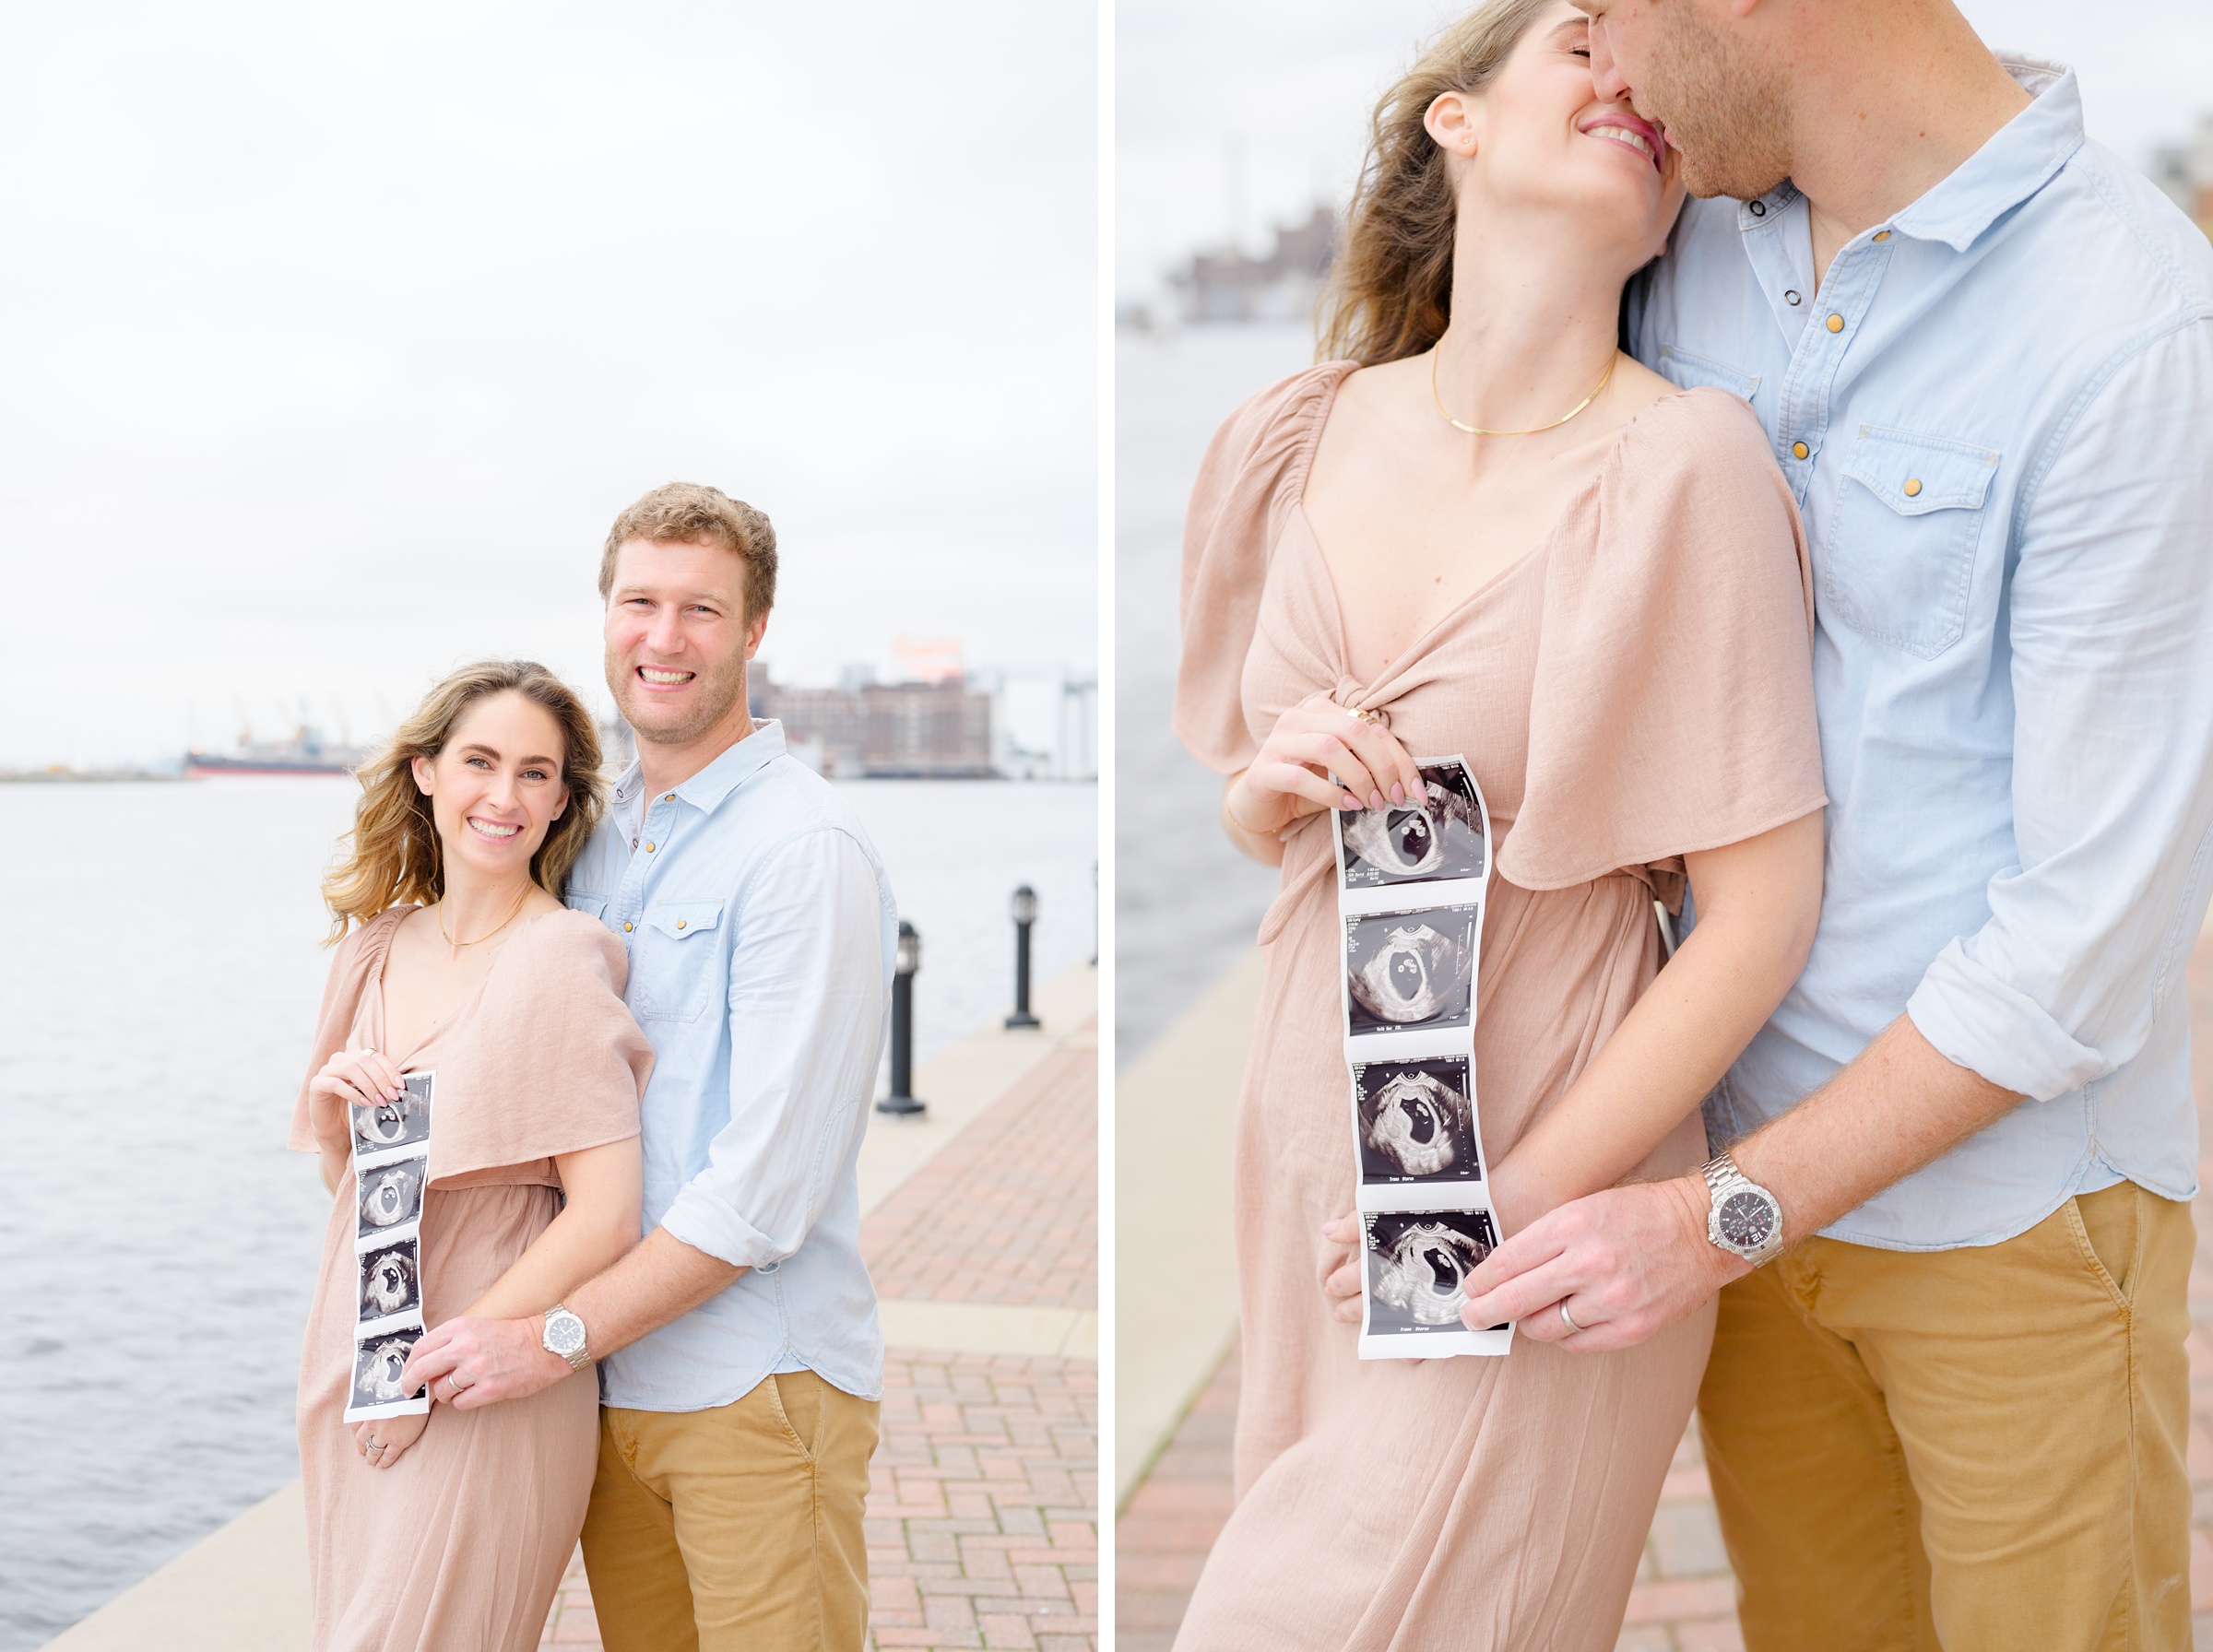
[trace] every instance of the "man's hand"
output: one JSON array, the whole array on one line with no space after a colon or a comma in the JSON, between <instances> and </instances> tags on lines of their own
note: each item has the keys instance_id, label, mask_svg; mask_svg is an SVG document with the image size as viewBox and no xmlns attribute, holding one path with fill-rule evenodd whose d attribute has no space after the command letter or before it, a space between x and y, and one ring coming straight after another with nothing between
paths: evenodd
<instances>
[{"instance_id":1,"label":"man's hand","mask_svg":"<svg viewBox=\"0 0 2213 1652\"><path fill-rule=\"evenodd\" d=\"M568 1362L544 1349L542 1316L510 1319L454 1318L442 1324L419 1339L402 1376L409 1392L419 1384L428 1384L433 1400L463 1410L535 1395L573 1374Z\"/></svg>"},{"instance_id":2,"label":"man's hand","mask_svg":"<svg viewBox=\"0 0 2213 1652\"><path fill-rule=\"evenodd\" d=\"M1559 1207L1500 1245L1469 1277L1462 1321L1473 1329L1516 1321L1521 1335L1581 1351L1608 1351L1635 1345L1691 1314L1725 1284L1751 1271L1749 1263L1718 1249L1706 1236L1710 1198L1702 1182L1676 1179L1605 1189ZM1557 1310L1563 1301L1580 1328L1572 1334Z\"/></svg>"}]
</instances>

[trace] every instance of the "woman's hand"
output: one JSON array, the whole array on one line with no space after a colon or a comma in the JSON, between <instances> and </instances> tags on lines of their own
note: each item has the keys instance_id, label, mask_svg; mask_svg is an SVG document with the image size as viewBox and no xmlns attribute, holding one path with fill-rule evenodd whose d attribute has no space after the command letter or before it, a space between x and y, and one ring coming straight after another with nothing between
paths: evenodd
<instances>
[{"instance_id":1,"label":"woman's hand","mask_svg":"<svg viewBox=\"0 0 2213 1652\"><path fill-rule=\"evenodd\" d=\"M404 1091L397 1069L386 1056L373 1049L336 1052L309 1082L310 1116L320 1142L341 1150L351 1142L350 1108L399 1099Z\"/></svg>"},{"instance_id":2,"label":"woman's hand","mask_svg":"<svg viewBox=\"0 0 2213 1652\"><path fill-rule=\"evenodd\" d=\"M427 1413L373 1419L350 1425L356 1451L372 1469L389 1468L421 1435L429 1420Z\"/></svg>"},{"instance_id":3,"label":"woman's hand","mask_svg":"<svg viewBox=\"0 0 2213 1652\"><path fill-rule=\"evenodd\" d=\"M1360 1226L1357 1212L1350 1212L1324 1225L1321 1231L1323 1238L1333 1245L1346 1247L1324 1278L1324 1295L1332 1317L1343 1323L1358 1324L1361 1320L1362 1266L1360 1253Z\"/></svg>"},{"instance_id":4,"label":"woman's hand","mask_svg":"<svg viewBox=\"0 0 2213 1652\"><path fill-rule=\"evenodd\" d=\"M1348 810L1400 805L1425 795L1418 767L1381 721L1365 721L1320 693L1282 714L1251 764L1232 779L1225 794L1225 817L1237 829L1253 837L1271 837L1298 819L1335 807ZM1330 783L1332 773L1343 782L1342 787Z\"/></svg>"}]
</instances>

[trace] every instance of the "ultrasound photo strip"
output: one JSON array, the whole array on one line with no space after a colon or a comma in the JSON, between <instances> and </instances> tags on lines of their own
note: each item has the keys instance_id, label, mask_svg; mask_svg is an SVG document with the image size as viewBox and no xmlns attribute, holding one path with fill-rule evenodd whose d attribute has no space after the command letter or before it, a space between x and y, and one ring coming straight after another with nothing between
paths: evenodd
<instances>
[{"instance_id":1,"label":"ultrasound photo strip","mask_svg":"<svg viewBox=\"0 0 2213 1652\"><path fill-rule=\"evenodd\" d=\"M1362 1215L1363 1316L1359 1351L1362 1358L1414 1358L1505 1354L1510 1350L1510 1325L1471 1330L1461 1322L1468 1276L1498 1243L1494 1217L1488 1210L1450 1211L1375 1212Z\"/></svg>"},{"instance_id":2,"label":"ultrasound photo strip","mask_svg":"<svg viewBox=\"0 0 2213 1652\"><path fill-rule=\"evenodd\" d=\"M407 1157L377 1165L358 1167L355 1174L357 1199L356 1224L356 1250L364 1250L415 1232L420 1221L424 1187L427 1183L427 1153L418 1151Z\"/></svg>"},{"instance_id":3,"label":"ultrasound photo strip","mask_svg":"<svg viewBox=\"0 0 2213 1652\"><path fill-rule=\"evenodd\" d=\"M1485 1173L1476 1124L1472 1057L1459 1056L1408 1061L1358 1062L1352 1068L1359 1207L1362 1210L1418 1210L1485 1201Z\"/></svg>"},{"instance_id":4,"label":"ultrasound photo strip","mask_svg":"<svg viewBox=\"0 0 2213 1652\"><path fill-rule=\"evenodd\" d=\"M349 1107L352 1126L352 1149L357 1165L380 1163L388 1160L424 1150L430 1136L430 1103L432 1074L420 1073L402 1076L403 1094L398 1100L368 1107Z\"/></svg>"},{"instance_id":5,"label":"ultrasound photo strip","mask_svg":"<svg viewBox=\"0 0 2213 1652\"><path fill-rule=\"evenodd\" d=\"M420 1235L405 1238L357 1255L357 1337L412 1316L419 1322L421 1309Z\"/></svg>"},{"instance_id":6,"label":"ultrasound photo strip","mask_svg":"<svg viewBox=\"0 0 2213 1652\"><path fill-rule=\"evenodd\" d=\"M1358 1353L1363 1359L1506 1353L1510 1349L1511 1327L1470 1331L1457 1319L1464 1278L1498 1242L1482 1146L1473 1038L1479 995L1481 938L1494 854L1486 803L1464 757L1419 760L1424 798L1398 808L1332 812L1343 950L1341 981L1357 1207L1363 1224L1364 1313Z\"/></svg>"},{"instance_id":7,"label":"ultrasound photo strip","mask_svg":"<svg viewBox=\"0 0 2213 1652\"><path fill-rule=\"evenodd\" d=\"M434 1073L405 1074L399 1101L351 1109L357 1307L352 1382L343 1420L349 1423L390 1416L428 1413L428 1393L407 1396L400 1377L409 1353L424 1330L420 1221L427 1185L433 1109Z\"/></svg>"},{"instance_id":8,"label":"ultrasound photo strip","mask_svg":"<svg viewBox=\"0 0 2213 1652\"><path fill-rule=\"evenodd\" d=\"M1480 902L1450 906L1344 916L1343 992L1348 1055L1355 1061L1388 1056L1408 1059L1472 1052L1482 912Z\"/></svg>"},{"instance_id":9,"label":"ultrasound photo strip","mask_svg":"<svg viewBox=\"0 0 2213 1652\"><path fill-rule=\"evenodd\" d=\"M1447 905L1484 901L1492 857L1489 820L1482 793L1464 760L1455 756L1418 763L1425 796L1379 810L1332 811L1341 913L1351 914L1400 910L1420 905Z\"/></svg>"}]
</instances>

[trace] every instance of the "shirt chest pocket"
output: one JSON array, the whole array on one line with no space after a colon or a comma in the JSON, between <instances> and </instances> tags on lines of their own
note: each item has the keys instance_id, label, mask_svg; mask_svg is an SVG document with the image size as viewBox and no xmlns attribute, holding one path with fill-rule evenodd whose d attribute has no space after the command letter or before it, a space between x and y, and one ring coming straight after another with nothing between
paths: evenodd
<instances>
[{"instance_id":1,"label":"shirt chest pocket","mask_svg":"<svg viewBox=\"0 0 2213 1652\"><path fill-rule=\"evenodd\" d=\"M1933 659L1958 642L1964 632L1975 563L1990 489L2001 456L1998 453L1940 437L1864 424L1844 469L1837 506L1820 559L1820 591L1830 617L1876 641L1923 659Z\"/></svg>"},{"instance_id":2,"label":"shirt chest pocket","mask_svg":"<svg viewBox=\"0 0 2213 1652\"><path fill-rule=\"evenodd\" d=\"M717 937L724 904L720 900L692 901L655 901L640 915L633 959L630 1006L641 1020L690 1021L697 1019L716 997L723 977L723 953Z\"/></svg>"}]
</instances>

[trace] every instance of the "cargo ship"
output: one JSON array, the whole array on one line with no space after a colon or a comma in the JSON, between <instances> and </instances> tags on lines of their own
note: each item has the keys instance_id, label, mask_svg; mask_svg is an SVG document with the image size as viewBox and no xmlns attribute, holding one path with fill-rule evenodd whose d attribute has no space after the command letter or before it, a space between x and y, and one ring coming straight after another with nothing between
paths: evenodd
<instances>
[{"instance_id":1,"label":"cargo ship","mask_svg":"<svg viewBox=\"0 0 2213 1652\"><path fill-rule=\"evenodd\" d=\"M196 778L224 775L315 775L349 773L370 755L369 749L325 741L320 730L303 724L286 740L255 740L248 733L231 750L212 751L194 747L184 759L186 775Z\"/></svg>"}]
</instances>

